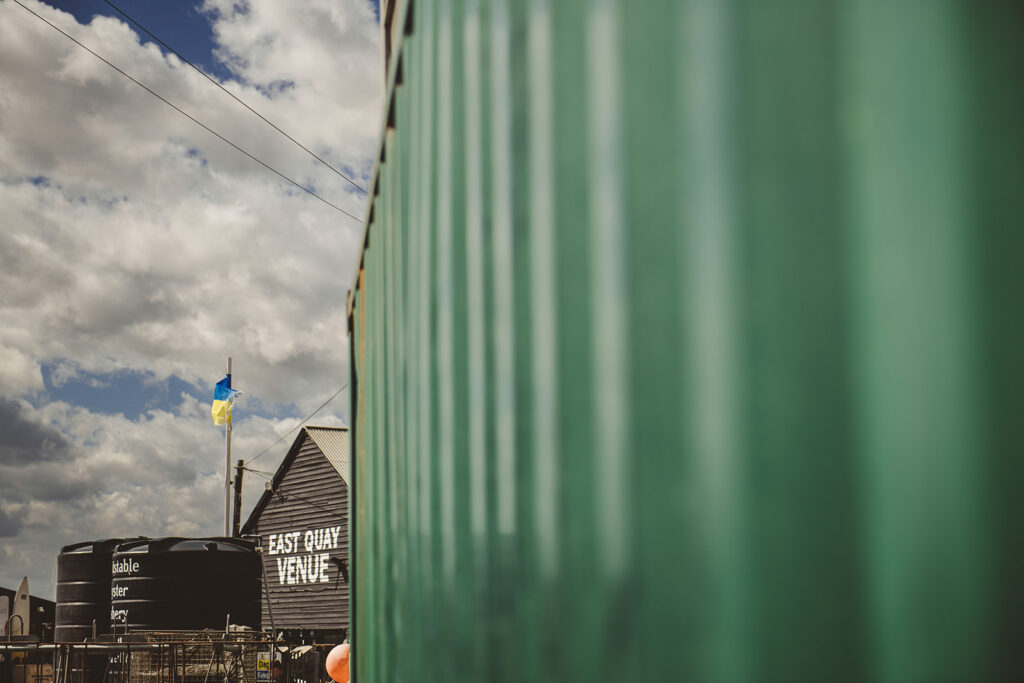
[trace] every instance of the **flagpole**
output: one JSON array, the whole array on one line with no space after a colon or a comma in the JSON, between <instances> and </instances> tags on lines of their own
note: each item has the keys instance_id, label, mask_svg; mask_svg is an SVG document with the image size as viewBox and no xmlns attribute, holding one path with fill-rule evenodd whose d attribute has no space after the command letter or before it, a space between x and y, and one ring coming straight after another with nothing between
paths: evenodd
<instances>
[{"instance_id":1,"label":"flagpole","mask_svg":"<svg viewBox=\"0 0 1024 683\"><path fill-rule=\"evenodd\" d=\"M230 474L231 450L231 439L232 427L231 412L229 407L228 418L226 425L226 456L225 479L224 518L224 537L230 536L230 527L229 510L231 489ZM229 378L232 373L232 357L227 357L227 374Z\"/></svg>"}]
</instances>

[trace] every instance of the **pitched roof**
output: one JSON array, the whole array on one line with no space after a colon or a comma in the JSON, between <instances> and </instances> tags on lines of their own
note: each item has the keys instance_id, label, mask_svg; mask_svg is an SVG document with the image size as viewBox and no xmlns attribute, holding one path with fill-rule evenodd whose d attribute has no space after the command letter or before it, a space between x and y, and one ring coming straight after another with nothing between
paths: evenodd
<instances>
[{"instance_id":1,"label":"pitched roof","mask_svg":"<svg viewBox=\"0 0 1024 683\"><path fill-rule=\"evenodd\" d=\"M246 534L264 509L283 478L285 473L297 456L305 437L309 437L341 477L345 484L349 486L349 431L347 427L317 427L307 426L302 429L296 437L273 477L268 489L264 492L242 527L241 532Z\"/></svg>"},{"instance_id":2,"label":"pitched roof","mask_svg":"<svg viewBox=\"0 0 1024 683\"><path fill-rule=\"evenodd\" d=\"M350 459L350 442L348 428L306 427L305 431L316 444L348 486L349 485Z\"/></svg>"}]
</instances>

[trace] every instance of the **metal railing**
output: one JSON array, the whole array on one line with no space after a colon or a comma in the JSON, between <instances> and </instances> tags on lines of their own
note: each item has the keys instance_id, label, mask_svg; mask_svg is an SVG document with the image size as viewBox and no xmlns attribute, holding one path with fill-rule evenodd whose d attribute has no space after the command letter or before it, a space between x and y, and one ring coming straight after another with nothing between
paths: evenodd
<instances>
[{"instance_id":1,"label":"metal railing","mask_svg":"<svg viewBox=\"0 0 1024 683\"><path fill-rule=\"evenodd\" d=\"M298 646L280 641L272 641L268 634L260 632L228 633L217 631L165 632L101 637L95 642L73 643L43 643L33 636L9 637L0 641L0 683L321 683L327 679L321 665L329 646Z\"/></svg>"}]
</instances>

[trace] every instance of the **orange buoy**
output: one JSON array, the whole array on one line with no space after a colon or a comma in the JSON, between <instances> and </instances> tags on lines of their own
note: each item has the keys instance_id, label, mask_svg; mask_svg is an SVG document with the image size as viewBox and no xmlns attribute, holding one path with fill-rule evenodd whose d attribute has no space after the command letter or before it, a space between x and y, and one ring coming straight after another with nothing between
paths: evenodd
<instances>
[{"instance_id":1,"label":"orange buoy","mask_svg":"<svg viewBox=\"0 0 1024 683\"><path fill-rule=\"evenodd\" d=\"M349 679L349 658L350 646L347 644L342 644L333 648L326 657L326 670L330 677L337 683L348 683Z\"/></svg>"}]
</instances>

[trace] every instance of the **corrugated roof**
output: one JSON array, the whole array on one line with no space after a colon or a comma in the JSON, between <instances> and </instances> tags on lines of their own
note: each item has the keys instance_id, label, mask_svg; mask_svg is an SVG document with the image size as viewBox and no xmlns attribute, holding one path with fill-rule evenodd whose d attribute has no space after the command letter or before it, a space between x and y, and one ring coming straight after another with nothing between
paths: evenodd
<instances>
[{"instance_id":1,"label":"corrugated roof","mask_svg":"<svg viewBox=\"0 0 1024 683\"><path fill-rule=\"evenodd\" d=\"M349 432L346 428L310 427L306 426L305 430L323 453L327 459L342 478L346 485L350 485L349 479L350 463L350 445Z\"/></svg>"}]
</instances>

